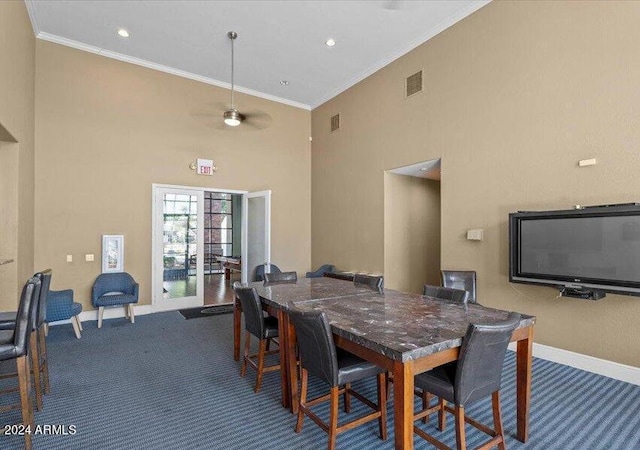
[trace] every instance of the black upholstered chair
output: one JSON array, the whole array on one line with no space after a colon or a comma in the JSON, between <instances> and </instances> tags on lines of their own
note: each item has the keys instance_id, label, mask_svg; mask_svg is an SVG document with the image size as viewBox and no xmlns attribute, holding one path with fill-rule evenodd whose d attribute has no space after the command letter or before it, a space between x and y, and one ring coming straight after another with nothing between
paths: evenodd
<instances>
[{"instance_id":1,"label":"black upholstered chair","mask_svg":"<svg viewBox=\"0 0 640 450\"><path fill-rule=\"evenodd\" d=\"M270 268L266 269L267 263L256 266L253 272L253 276L252 281L257 282L264 281L264 276L268 269L268 273L280 273L281 271L277 265L273 264L268 264Z\"/></svg>"},{"instance_id":2,"label":"black upholstered chair","mask_svg":"<svg viewBox=\"0 0 640 450\"><path fill-rule=\"evenodd\" d=\"M467 303L469 299L469 292L462 289L458 289L431 285L425 284L423 288L423 295L425 296L448 300L459 303Z\"/></svg>"},{"instance_id":3,"label":"black upholstered chair","mask_svg":"<svg viewBox=\"0 0 640 450\"><path fill-rule=\"evenodd\" d=\"M290 317L296 333L301 367L301 389L297 422L295 432L301 431L305 414L329 434L328 449L335 449L337 434L378 418L380 437L385 441L387 437L386 420L386 371L379 367L335 346L329 323L324 312L301 312L291 310ZM360 418L338 426L338 406L340 393L344 395L344 412L350 412L352 394L375 412ZM378 403L375 404L351 388L351 383L371 376L377 376L377 389ZM309 372L330 386L330 393L307 401L308 376ZM324 423L310 408L326 400L330 401L330 413L329 424Z\"/></svg>"},{"instance_id":4,"label":"black upholstered chair","mask_svg":"<svg viewBox=\"0 0 640 450\"><path fill-rule=\"evenodd\" d=\"M325 276L326 273L331 273L333 272L335 268L333 265L329 264L325 264L321 266L316 270L310 272L306 272L305 278L319 278Z\"/></svg>"},{"instance_id":5,"label":"black upholstered chair","mask_svg":"<svg viewBox=\"0 0 640 450\"><path fill-rule=\"evenodd\" d=\"M12 360L16 361L18 381L18 390L20 394L20 407L22 414L23 424L34 429L35 425L30 393L31 385L30 381L31 369L28 357L29 351L29 334L37 321L37 304L41 283L37 277L32 277L23 287L16 317L15 326L12 330L0 330L0 362ZM31 450L31 433L24 433L26 450ZM0 406L0 412L9 411L15 409L14 405ZM16 389L8 389L0 393L12 392Z\"/></svg>"},{"instance_id":6,"label":"black upholstered chair","mask_svg":"<svg viewBox=\"0 0 640 450\"><path fill-rule=\"evenodd\" d=\"M465 421L493 437L481 448L489 448L496 445L501 449L505 448L501 418L499 393L505 353L513 332L520 322L520 314L510 313L506 320L490 324L470 324L464 337L457 361L440 366L415 377L415 386L438 396L440 400L436 406L423 410L414 416L414 421L437 411L439 415L439 431L444 431L446 425L445 412L454 413L456 426L457 448L466 450ZM492 398L494 430L465 416L465 406L490 395ZM414 432L438 448L448 448L442 443L419 428L414 426ZM454 403L454 408L449 407L446 402Z\"/></svg>"},{"instance_id":7,"label":"black upholstered chair","mask_svg":"<svg viewBox=\"0 0 640 450\"><path fill-rule=\"evenodd\" d=\"M350 273L334 272L324 272L323 277L338 279L340 280L353 282L354 280L354 274Z\"/></svg>"},{"instance_id":8,"label":"black upholstered chair","mask_svg":"<svg viewBox=\"0 0 640 450\"><path fill-rule=\"evenodd\" d=\"M29 345L32 350L30 354L31 362L33 370L35 391L36 395L36 406L38 411L42 409L43 384L45 395L50 392L45 333L47 305L47 300L52 273L50 269L34 274L41 282L38 296L35 300L35 322L31 323L32 327L29 336ZM17 312L5 312L0 314L0 330L14 330L17 316ZM11 373L0 376L1 378L17 377L18 373Z\"/></svg>"},{"instance_id":9,"label":"black upholstered chair","mask_svg":"<svg viewBox=\"0 0 640 450\"><path fill-rule=\"evenodd\" d=\"M276 350L272 351L268 351L268 345L271 340L278 337L278 323L277 318L264 315L259 297L255 288L243 287L240 283L235 282L233 287L236 295L240 301L245 317L245 342L244 355L241 367L241 376L245 377L247 364L251 365L257 372L256 384L254 390L257 394L260 390L264 373L281 369L278 364L265 367L264 362L266 355L275 354L279 352ZM259 352L256 354L250 354L250 336L253 335L259 339ZM253 359L257 357L257 364Z\"/></svg>"},{"instance_id":10,"label":"black upholstered chair","mask_svg":"<svg viewBox=\"0 0 640 450\"><path fill-rule=\"evenodd\" d=\"M297 283L297 273L294 271L288 271L290 272L268 273L264 273L264 285L266 286L275 284L292 283Z\"/></svg>"},{"instance_id":11,"label":"black upholstered chair","mask_svg":"<svg viewBox=\"0 0 640 450\"><path fill-rule=\"evenodd\" d=\"M475 271L463 271L441 270L441 282L442 286L451 288L467 290L469 293L468 303L477 303L477 291L476 284L477 277Z\"/></svg>"},{"instance_id":12,"label":"black upholstered chair","mask_svg":"<svg viewBox=\"0 0 640 450\"><path fill-rule=\"evenodd\" d=\"M354 284L367 286L371 288L379 291L383 290L383 276L373 276L362 274L355 274L353 280Z\"/></svg>"}]
</instances>

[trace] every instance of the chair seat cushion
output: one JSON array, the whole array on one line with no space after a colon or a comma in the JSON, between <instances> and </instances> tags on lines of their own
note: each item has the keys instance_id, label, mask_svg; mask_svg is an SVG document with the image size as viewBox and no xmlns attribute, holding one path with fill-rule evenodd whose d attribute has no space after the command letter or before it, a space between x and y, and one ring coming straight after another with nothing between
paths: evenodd
<instances>
[{"instance_id":1,"label":"chair seat cushion","mask_svg":"<svg viewBox=\"0 0 640 450\"><path fill-rule=\"evenodd\" d=\"M80 303L76 302L75 302L72 304L71 313L72 316L75 316L81 313L82 311L82 306Z\"/></svg>"},{"instance_id":2,"label":"chair seat cushion","mask_svg":"<svg viewBox=\"0 0 640 450\"><path fill-rule=\"evenodd\" d=\"M431 393L450 402L455 402L454 397L454 386L457 364L455 361L435 368L427 372L420 374L415 377L415 386L421 389Z\"/></svg>"},{"instance_id":3,"label":"chair seat cushion","mask_svg":"<svg viewBox=\"0 0 640 450\"><path fill-rule=\"evenodd\" d=\"M276 317L268 316L264 320L265 330L265 334L264 338L274 338L279 336L278 331L278 321Z\"/></svg>"},{"instance_id":4,"label":"chair seat cushion","mask_svg":"<svg viewBox=\"0 0 640 450\"><path fill-rule=\"evenodd\" d=\"M117 294L111 295L104 295L98 298L95 302L95 306L99 307L102 306L108 306L121 305L138 302L137 298L133 295L121 293Z\"/></svg>"},{"instance_id":5,"label":"chair seat cushion","mask_svg":"<svg viewBox=\"0 0 640 450\"><path fill-rule=\"evenodd\" d=\"M1 313L0 314L0 330L13 330L15 326L16 314L16 312L3 312Z\"/></svg>"},{"instance_id":6,"label":"chair seat cushion","mask_svg":"<svg viewBox=\"0 0 640 450\"><path fill-rule=\"evenodd\" d=\"M370 362L366 361L351 353L339 348L336 348L337 354L338 370L338 385L349 383L365 378L374 376L385 371L384 369Z\"/></svg>"}]
</instances>

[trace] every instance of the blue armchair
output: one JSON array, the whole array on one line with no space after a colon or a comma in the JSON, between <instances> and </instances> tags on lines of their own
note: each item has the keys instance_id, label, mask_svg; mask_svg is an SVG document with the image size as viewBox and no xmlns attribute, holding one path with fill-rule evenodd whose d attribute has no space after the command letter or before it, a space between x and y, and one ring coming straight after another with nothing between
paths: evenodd
<instances>
[{"instance_id":1,"label":"blue armchair","mask_svg":"<svg viewBox=\"0 0 640 450\"><path fill-rule=\"evenodd\" d=\"M133 279L131 275L125 272L119 272L117 273L104 273L98 276L94 283L92 290L92 303L94 307L98 308L98 328L101 328L104 310L105 307L120 306L125 306L125 315L130 318L131 323L135 323L133 304L138 302L139 288L139 284Z\"/></svg>"},{"instance_id":2,"label":"blue armchair","mask_svg":"<svg viewBox=\"0 0 640 450\"><path fill-rule=\"evenodd\" d=\"M74 294L72 289L57 291L50 290L47 297L46 312L46 322L45 331L48 331L48 323L70 319L76 336L79 340L81 337L82 326L78 316L82 310L82 304L73 301Z\"/></svg>"},{"instance_id":3,"label":"blue armchair","mask_svg":"<svg viewBox=\"0 0 640 450\"><path fill-rule=\"evenodd\" d=\"M333 273L335 268L335 266L329 264L325 264L321 266L315 271L311 272L306 272L306 278L318 278L323 277L325 273Z\"/></svg>"}]
</instances>

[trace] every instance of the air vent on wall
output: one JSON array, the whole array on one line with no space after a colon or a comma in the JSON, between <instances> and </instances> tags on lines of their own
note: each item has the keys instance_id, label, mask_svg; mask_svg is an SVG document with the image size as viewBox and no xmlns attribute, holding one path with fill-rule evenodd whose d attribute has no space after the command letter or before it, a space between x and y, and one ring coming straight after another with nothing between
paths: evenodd
<instances>
[{"instance_id":1,"label":"air vent on wall","mask_svg":"<svg viewBox=\"0 0 640 450\"><path fill-rule=\"evenodd\" d=\"M332 132L338 130L340 127L340 116L341 115L337 114L331 117L331 130Z\"/></svg>"},{"instance_id":2,"label":"air vent on wall","mask_svg":"<svg viewBox=\"0 0 640 450\"><path fill-rule=\"evenodd\" d=\"M409 97L422 91L423 87L422 70L414 74L407 77L405 85L405 97Z\"/></svg>"}]
</instances>

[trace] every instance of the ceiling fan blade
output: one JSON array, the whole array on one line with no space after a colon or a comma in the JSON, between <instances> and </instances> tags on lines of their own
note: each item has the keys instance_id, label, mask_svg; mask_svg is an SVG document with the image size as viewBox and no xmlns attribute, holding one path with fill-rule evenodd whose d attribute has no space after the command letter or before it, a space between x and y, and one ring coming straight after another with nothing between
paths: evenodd
<instances>
[{"instance_id":1,"label":"ceiling fan blade","mask_svg":"<svg viewBox=\"0 0 640 450\"><path fill-rule=\"evenodd\" d=\"M256 111L252 111L242 112L245 119L241 125L247 125L252 128L258 130L266 129L271 125L272 121L272 117L268 114L262 111Z\"/></svg>"}]
</instances>

